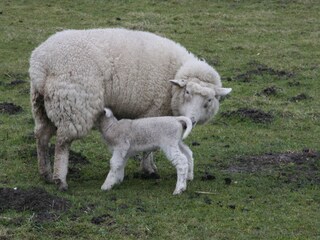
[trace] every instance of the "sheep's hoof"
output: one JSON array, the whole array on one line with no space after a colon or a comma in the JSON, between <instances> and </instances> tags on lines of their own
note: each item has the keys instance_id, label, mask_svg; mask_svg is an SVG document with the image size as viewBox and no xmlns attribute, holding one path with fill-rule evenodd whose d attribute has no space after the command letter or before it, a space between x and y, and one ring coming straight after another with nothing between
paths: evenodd
<instances>
[{"instance_id":1,"label":"sheep's hoof","mask_svg":"<svg viewBox=\"0 0 320 240\"><path fill-rule=\"evenodd\" d=\"M62 191L66 191L68 190L68 186L65 182L64 184L60 179L54 179L55 184L58 186L58 190L64 192Z\"/></svg>"},{"instance_id":2,"label":"sheep's hoof","mask_svg":"<svg viewBox=\"0 0 320 240\"><path fill-rule=\"evenodd\" d=\"M46 183L53 183L54 182L53 179L52 174L47 172L48 173L42 173L41 176Z\"/></svg>"}]
</instances>

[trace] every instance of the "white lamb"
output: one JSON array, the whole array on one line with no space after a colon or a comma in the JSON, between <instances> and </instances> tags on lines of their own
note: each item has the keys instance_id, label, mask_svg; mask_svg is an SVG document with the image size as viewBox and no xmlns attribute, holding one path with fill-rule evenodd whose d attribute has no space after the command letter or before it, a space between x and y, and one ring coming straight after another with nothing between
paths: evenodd
<instances>
[{"instance_id":1,"label":"white lamb","mask_svg":"<svg viewBox=\"0 0 320 240\"><path fill-rule=\"evenodd\" d=\"M133 156L142 151L152 151L161 149L176 168L177 172L177 180L176 187L173 194L179 194L186 190L187 184L187 180L193 180L193 161L192 152L189 147L182 142L189 134L192 128L192 121L187 117L162 117L144 118L133 120L123 119L119 121L115 118L111 110L106 108L104 117L102 117L101 124L102 134L113 154L110 163L110 170L106 179L101 188L103 190L110 190L114 185L123 181L124 175L124 168L129 157Z\"/></svg>"},{"instance_id":2,"label":"white lamb","mask_svg":"<svg viewBox=\"0 0 320 240\"><path fill-rule=\"evenodd\" d=\"M219 109L219 98L229 93L231 88L222 88L220 76L213 68L203 61L199 60L180 45L170 40L151 33L121 29L95 29L91 30L68 30L54 34L32 52L30 61L31 95L32 110L35 123L35 134L37 141L37 152L39 172L48 181L54 180L58 185L60 190L67 190L67 179L69 147L73 141L88 134L106 107L111 108L116 118L128 118L133 119L145 117L168 116L187 116L195 123L203 123L209 120ZM51 138L56 133L54 168L52 176L51 164L48 155L48 145ZM144 167L149 172L155 171L155 167L152 163L150 158L142 162Z\"/></svg>"}]
</instances>

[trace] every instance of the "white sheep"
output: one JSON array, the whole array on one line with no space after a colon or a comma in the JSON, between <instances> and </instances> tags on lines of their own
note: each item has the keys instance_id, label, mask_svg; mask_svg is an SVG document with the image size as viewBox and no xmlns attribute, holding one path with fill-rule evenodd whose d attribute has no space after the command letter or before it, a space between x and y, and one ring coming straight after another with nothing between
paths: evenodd
<instances>
[{"instance_id":1,"label":"white sheep","mask_svg":"<svg viewBox=\"0 0 320 240\"><path fill-rule=\"evenodd\" d=\"M182 116L178 117L156 117L136 119L136 120L123 119L119 121L115 118L111 110L106 108L104 117L102 117L101 124L102 134L113 154L110 163L110 170L106 179L101 188L103 190L110 190L114 185L123 181L124 175L124 168L129 157L133 156L142 151L152 151L160 149L164 152L166 156L176 168L177 172L177 180L176 187L173 194L179 194L186 190L187 184L187 180L193 180L193 161L192 152L189 147L182 142L189 134L192 128L192 121L187 117Z\"/></svg>"},{"instance_id":2,"label":"white sheep","mask_svg":"<svg viewBox=\"0 0 320 240\"><path fill-rule=\"evenodd\" d=\"M90 131L103 111L104 107L110 108L117 118L128 118L132 119L146 117L180 115L189 117L193 123L203 123L207 121L219 110L219 98L229 93L231 88L222 88L219 74L205 62L199 60L180 45L170 40L151 33L121 29L94 29L92 30L68 30L54 34L32 52L29 71L31 80L31 99L33 116L35 121L35 131L39 172L48 181L54 180L61 190L66 190L68 186L66 180L68 168L68 162L69 148L73 140L83 137ZM52 176L51 165L48 156L48 145L51 138L56 133L54 168ZM154 164L150 164L151 159L146 159L142 165L150 172L155 170Z\"/></svg>"}]
</instances>

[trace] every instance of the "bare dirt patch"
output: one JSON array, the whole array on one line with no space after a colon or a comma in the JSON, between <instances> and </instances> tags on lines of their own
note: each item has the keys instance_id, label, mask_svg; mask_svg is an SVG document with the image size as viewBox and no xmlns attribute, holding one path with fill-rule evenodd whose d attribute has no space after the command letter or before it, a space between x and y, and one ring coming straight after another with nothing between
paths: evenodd
<instances>
[{"instance_id":1,"label":"bare dirt patch","mask_svg":"<svg viewBox=\"0 0 320 240\"><path fill-rule=\"evenodd\" d=\"M97 217L93 217L91 220L91 223L97 225L111 226L115 224L116 222L113 217L109 214L103 214L103 215Z\"/></svg>"},{"instance_id":2,"label":"bare dirt patch","mask_svg":"<svg viewBox=\"0 0 320 240\"><path fill-rule=\"evenodd\" d=\"M232 111L223 112L221 116L229 118L236 117L243 119L248 119L256 123L268 123L272 122L274 118L272 114L269 112L267 113L263 111L258 109L240 108L240 109Z\"/></svg>"},{"instance_id":3,"label":"bare dirt patch","mask_svg":"<svg viewBox=\"0 0 320 240\"><path fill-rule=\"evenodd\" d=\"M10 86L14 86L22 84L28 82L24 80L28 78L28 74L26 73L20 73L8 72L10 73L6 73L0 76L0 79L4 80L4 82L8 82L8 81L10 82L5 84L5 85Z\"/></svg>"},{"instance_id":4,"label":"bare dirt patch","mask_svg":"<svg viewBox=\"0 0 320 240\"><path fill-rule=\"evenodd\" d=\"M263 64L256 62L251 62L248 64L251 68L253 68L247 71L229 79L230 81L234 80L244 82L251 82L255 77L256 76L262 76L269 75L277 77L277 78L286 79L294 77L294 73L289 71L281 70L274 69Z\"/></svg>"},{"instance_id":5,"label":"bare dirt patch","mask_svg":"<svg viewBox=\"0 0 320 240\"><path fill-rule=\"evenodd\" d=\"M30 211L35 214L34 219L37 222L53 221L59 219L60 214L67 211L71 205L69 201L67 200L50 194L43 189L39 188L33 188L25 190L21 189L4 188L0 188L0 213L9 210L14 210L18 212Z\"/></svg>"},{"instance_id":6,"label":"bare dirt patch","mask_svg":"<svg viewBox=\"0 0 320 240\"><path fill-rule=\"evenodd\" d=\"M298 95L291 98L289 100L293 102L298 102L304 100L311 99L311 97L304 93L300 93L302 94L298 94Z\"/></svg>"},{"instance_id":7,"label":"bare dirt patch","mask_svg":"<svg viewBox=\"0 0 320 240\"><path fill-rule=\"evenodd\" d=\"M13 103L3 102L4 103L0 103L0 113L7 114L11 115L16 114L22 111L22 107L18 106Z\"/></svg>"},{"instance_id":8,"label":"bare dirt patch","mask_svg":"<svg viewBox=\"0 0 320 240\"><path fill-rule=\"evenodd\" d=\"M268 87L262 90L258 95L270 96L274 96L278 94L281 89L276 87L276 86L273 85L273 86Z\"/></svg>"},{"instance_id":9,"label":"bare dirt patch","mask_svg":"<svg viewBox=\"0 0 320 240\"><path fill-rule=\"evenodd\" d=\"M253 156L246 156L240 157L231 165L227 169L228 172L237 173L255 173L257 172L278 173L278 177L282 179L287 182L293 182L308 181L308 182L320 184L320 153L316 151L309 149L305 149L300 152L272 153L267 153L263 155Z\"/></svg>"}]
</instances>

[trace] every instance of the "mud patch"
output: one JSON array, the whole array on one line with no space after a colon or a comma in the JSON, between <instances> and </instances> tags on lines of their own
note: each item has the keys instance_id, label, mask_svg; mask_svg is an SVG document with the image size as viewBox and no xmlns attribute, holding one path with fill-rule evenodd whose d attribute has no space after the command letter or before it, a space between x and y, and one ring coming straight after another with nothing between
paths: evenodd
<instances>
[{"instance_id":1,"label":"mud patch","mask_svg":"<svg viewBox=\"0 0 320 240\"><path fill-rule=\"evenodd\" d=\"M5 82L8 82L4 85L10 86L14 86L19 85L27 82L24 80L28 78L28 74L26 73L20 73L8 72L10 73L6 73L0 76L1 79L5 80Z\"/></svg>"},{"instance_id":2,"label":"mud patch","mask_svg":"<svg viewBox=\"0 0 320 240\"><path fill-rule=\"evenodd\" d=\"M272 122L274 118L272 114L269 111L268 113L261 111L263 110L244 108L240 108L240 109L234 111L230 111L224 112L222 114L223 117L231 118L234 117L238 117L242 119L248 119L256 123L268 123Z\"/></svg>"},{"instance_id":3,"label":"mud patch","mask_svg":"<svg viewBox=\"0 0 320 240\"><path fill-rule=\"evenodd\" d=\"M27 190L7 188L0 188L0 213L9 210L14 210L18 212L30 211L34 213L34 221L38 222L53 221L59 219L61 213L65 212L69 209L71 205L69 201L50 194L43 189L39 188L32 188Z\"/></svg>"},{"instance_id":4,"label":"mud patch","mask_svg":"<svg viewBox=\"0 0 320 240\"><path fill-rule=\"evenodd\" d=\"M320 153L316 151L308 149L304 149L303 151L299 152L273 153L269 153L259 156L255 156L239 157L236 162L227 168L227 172L238 173L252 173L261 172L270 173L274 175L276 173L277 177L287 182L298 182L305 181L320 184Z\"/></svg>"},{"instance_id":5,"label":"mud patch","mask_svg":"<svg viewBox=\"0 0 320 240\"><path fill-rule=\"evenodd\" d=\"M8 86L14 86L19 85L25 83L26 83L26 81L18 79L16 80L14 80L9 83Z\"/></svg>"},{"instance_id":6,"label":"mud patch","mask_svg":"<svg viewBox=\"0 0 320 240\"><path fill-rule=\"evenodd\" d=\"M208 172L206 172L201 176L201 180L204 181L206 181L215 180L216 178L214 175Z\"/></svg>"},{"instance_id":7,"label":"mud patch","mask_svg":"<svg viewBox=\"0 0 320 240\"><path fill-rule=\"evenodd\" d=\"M260 63L256 62L252 62L248 64L252 69L249 70L232 78L228 79L229 80L234 80L244 82L250 82L257 76L264 76L268 75L277 77L278 78L286 79L294 77L295 74L293 72L282 70L277 70Z\"/></svg>"},{"instance_id":8,"label":"mud patch","mask_svg":"<svg viewBox=\"0 0 320 240\"><path fill-rule=\"evenodd\" d=\"M291 98L289 100L293 102L298 102L304 100L311 99L311 97L304 93L300 93L302 94L298 94L298 95Z\"/></svg>"},{"instance_id":9,"label":"mud patch","mask_svg":"<svg viewBox=\"0 0 320 240\"><path fill-rule=\"evenodd\" d=\"M22 107L16 105L12 103L4 102L2 103L0 103L0 113L4 114L8 114L11 115L16 114L22 111Z\"/></svg>"},{"instance_id":10,"label":"mud patch","mask_svg":"<svg viewBox=\"0 0 320 240\"><path fill-rule=\"evenodd\" d=\"M259 93L257 94L259 95L270 96L274 96L278 94L281 89L276 87L276 86L273 85L273 86L268 87L264 89Z\"/></svg>"},{"instance_id":11,"label":"mud patch","mask_svg":"<svg viewBox=\"0 0 320 240\"><path fill-rule=\"evenodd\" d=\"M154 173L139 172L135 172L133 175L133 178L138 179L160 179L160 175L159 174L154 172Z\"/></svg>"},{"instance_id":12,"label":"mud patch","mask_svg":"<svg viewBox=\"0 0 320 240\"><path fill-rule=\"evenodd\" d=\"M116 222L113 217L109 214L105 214L97 217L93 217L91 220L91 223L97 225L111 226L115 224Z\"/></svg>"}]
</instances>

